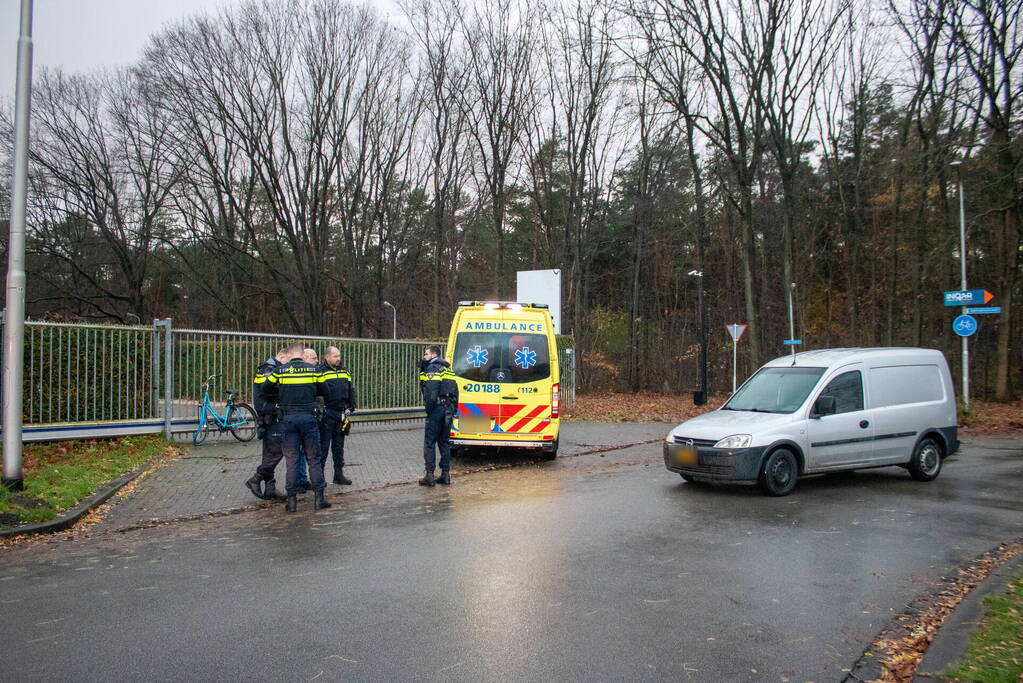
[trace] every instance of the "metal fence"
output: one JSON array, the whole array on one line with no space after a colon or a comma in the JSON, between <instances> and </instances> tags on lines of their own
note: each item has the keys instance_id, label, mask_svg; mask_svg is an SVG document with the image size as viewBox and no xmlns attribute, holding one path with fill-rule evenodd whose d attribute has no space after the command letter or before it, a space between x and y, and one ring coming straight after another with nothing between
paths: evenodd
<instances>
[{"instance_id":1,"label":"metal fence","mask_svg":"<svg viewBox=\"0 0 1023 683\"><path fill-rule=\"evenodd\" d=\"M148 326L73 324L26 321L25 333L23 439L29 441L160 432L177 433L193 431L206 378L216 375L210 390L212 402L222 404L228 389L238 390L242 401L251 402L252 378L256 367L282 347L299 341L321 353L329 346L339 347L343 361L352 371L359 407L357 417L361 422L422 417L415 369L427 341L385 340L300 336L172 328L169 318ZM571 407L575 394L575 355L573 349L559 349L562 405Z\"/></svg>"}]
</instances>

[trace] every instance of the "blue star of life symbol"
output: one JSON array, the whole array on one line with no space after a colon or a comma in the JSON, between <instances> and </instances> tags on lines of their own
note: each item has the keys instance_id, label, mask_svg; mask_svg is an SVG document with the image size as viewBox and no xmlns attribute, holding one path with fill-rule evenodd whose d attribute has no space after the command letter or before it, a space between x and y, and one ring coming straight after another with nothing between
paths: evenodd
<instances>
[{"instance_id":1,"label":"blue star of life symbol","mask_svg":"<svg viewBox=\"0 0 1023 683\"><path fill-rule=\"evenodd\" d=\"M523 347L523 348L515 352L515 364L525 369L527 369L536 364L536 352L527 347Z\"/></svg>"},{"instance_id":2,"label":"blue star of life symbol","mask_svg":"<svg viewBox=\"0 0 1023 683\"><path fill-rule=\"evenodd\" d=\"M467 362L474 367L478 368L484 365L488 362L488 350L483 348L479 344L474 347L467 350Z\"/></svg>"}]
</instances>

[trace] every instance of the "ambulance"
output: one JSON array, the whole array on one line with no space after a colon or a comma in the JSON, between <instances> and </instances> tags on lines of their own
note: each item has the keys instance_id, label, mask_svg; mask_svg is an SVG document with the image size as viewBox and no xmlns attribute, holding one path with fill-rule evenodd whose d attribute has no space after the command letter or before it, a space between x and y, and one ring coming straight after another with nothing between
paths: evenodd
<instances>
[{"instance_id":1,"label":"ambulance","mask_svg":"<svg viewBox=\"0 0 1023 683\"><path fill-rule=\"evenodd\" d=\"M456 310L448 339L447 356L459 386L459 406L451 427L451 443L455 449L478 447L503 447L533 449L547 459L555 459L558 450L560 391L557 343L551 316L546 304L487 301L462 301Z\"/></svg>"}]
</instances>

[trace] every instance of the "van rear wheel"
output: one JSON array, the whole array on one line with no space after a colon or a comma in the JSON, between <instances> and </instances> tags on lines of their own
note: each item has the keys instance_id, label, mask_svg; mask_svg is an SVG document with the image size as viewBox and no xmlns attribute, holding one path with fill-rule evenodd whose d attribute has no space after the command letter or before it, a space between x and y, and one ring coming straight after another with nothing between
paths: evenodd
<instances>
[{"instance_id":1,"label":"van rear wheel","mask_svg":"<svg viewBox=\"0 0 1023 683\"><path fill-rule=\"evenodd\" d=\"M762 491L766 494L772 496L784 496L789 494L795 487L798 475L798 467L796 459L792 452L784 448L780 448L769 455L762 468L759 478L759 484Z\"/></svg>"},{"instance_id":2,"label":"van rear wheel","mask_svg":"<svg viewBox=\"0 0 1023 683\"><path fill-rule=\"evenodd\" d=\"M941 471L942 459L941 449L933 439L927 438L920 442L907 468L911 476L918 481L933 481Z\"/></svg>"},{"instance_id":3,"label":"van rear wheel","mask_svg":"<svg viewBox=\"0 0 1023 683\"><path fill-rule=\"evenodd\" d=\"M548 461L556 459L558 452L559 444L557 438L553 442L552 448L549 450L543 450L542 455L543 459Z\"/></svg>"}]
</instances>

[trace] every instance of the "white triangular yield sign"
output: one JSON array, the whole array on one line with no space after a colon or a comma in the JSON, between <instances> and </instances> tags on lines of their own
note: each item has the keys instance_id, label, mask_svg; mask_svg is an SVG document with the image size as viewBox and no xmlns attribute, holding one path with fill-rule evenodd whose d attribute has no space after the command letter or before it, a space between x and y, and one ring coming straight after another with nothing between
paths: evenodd
<instances>
[{"instance_id":1,"label":"white triangular yield sign","mask_svg":"<svg viewBox=\"0 0 1023 683\"><path fill-rule=\"evenodd\" d=\"M734 341L736 342L741 339L748 326L747 324L730 323L725 325L726 329Z\"/></svg>"}]
</instances>

